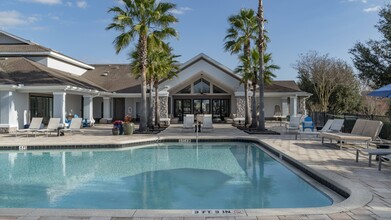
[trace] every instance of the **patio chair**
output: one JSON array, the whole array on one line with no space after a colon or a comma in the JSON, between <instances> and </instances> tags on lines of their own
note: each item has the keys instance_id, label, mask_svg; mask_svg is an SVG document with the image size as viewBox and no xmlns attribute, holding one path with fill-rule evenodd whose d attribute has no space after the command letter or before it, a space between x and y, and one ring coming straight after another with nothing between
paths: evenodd
<instances>
[{"instance_id":1,"label":"patio chair","mask_svg":"<svg viewBox=\"0 0 391 220\"><path fill-rule=\"evenodd\" d=\"M328 132L341 132L341 130L344 124L344 119L333 119L333 122L330 127Z\"/></svg>"},{"instance_id":2,"label":"patio chair","mask_svg":"<svg viewBox=\"0 0 391 220\"><path fill-rule=\"evenodd\" d=\"M61 129L61 133L69 132L73 133L75 132L79 132L84 134L83 130L81 130L82 122L82 118L73 118L70 124L69 128Z\"/></svg>"},{"instance_id":3,"label":"patio chair","mask_svg":"<svg viewBox=\"0 0 391 220\"><path fill-rule=\"evenodd\" d=\"M40 129L35 132L39 132L37 133L41 132L46 133L46 134L48 137L50 133L51 135L51 132L57 132L59 128L60 124L60 120L62 119L58 118L50 118L47 128L43 129Z\"/></svg>"},{"instance_id":4,"label":"patio chair","mask_svg":"<svg viewBox=\"0 0 391 220\"><path fill-rule=\"evenodd\" d=\"M368 149L370 141L377 140L383 124L381 121L374 121L370 120L358 119L354 125L354 126L351 133L340 133L324 132L319 135L322 139L322 144L324 144L324 140L325 138L330 139L330 143L332 140L336 140L340 145L340 149L342 149L344 143L351 142L361 142L366 143Z\"/></svg>"},{"instance_id":5,"label":"patio chair","mask_svg":"<svg viewBox=\"0 0 391 220\"><path fill-rule=\"evenodd\" d=\"M213 125L212 116L211 114L205 114L203 118L202 129L205 130L211 130L213 129Z\"/></svg>"},{"instance_id":6,"label":"patio chair","mask_svg":"<svg viewBox=\"0 0 391 220\"><path fill-rule=\"evenodd\" d=\"M286 126L286 131L290 131L291 130L295 131L299 131L299 128L301 119L301 115L299 116L291 116L290 119L289 123Z\"/></svg>"},{"instance_id":7,"label":"patio chair","mask_svg":"<svg viewBox=\"0 0 391 220\"><path fill-rule=\"evenodd\" d=\"M306 116L308 117L305 117L303 122L302 123L302 130L305 131L305 129L311 129L311 131L314 131L314 124L312 118L310 116Z\"/></svg>"},{"instance_id":8,"label":"patio chair","mask_svg":"<svg viewBox=\"0 0 391 220\"><path fill-rule=\"evenodd\" d=\"M298 135L300 135L300 139L301 139L301 135L314 135L318 136L321 132L329 132L331 131L330 128L332 125L334 121L333 119L329 119L326 123L321 130L317 131L305 131L305 130L297 132L296 135L295 139L297 140Z\"/></svg>"},{"instance_id":9,"label":"patio chair","mask_svg":"<svg viewBox=\"0 0 391 220\"><path fill-rule=\"evenodd\" d=\"M43 118L41 116L40 118L34 117L34 119L33 117L29 126L29 128L24 129L20 129L16 130L15 136L17 136L18 133L26 133L28 137L29 132L30 133L35 134L38 129L40 129L42 122Z\"/></svg>"},{"instance_id":10,"label":"patio chair","mask_svg":"<svg viewBox=\"0 0 391 220\"><path fill-rule=\"evenodd\" d=\"M183 128L184 130L189 129L193 129L194 119L194 115L192 114L187 114L184 116L183 123Z\"/></svg>"}]
</instances>

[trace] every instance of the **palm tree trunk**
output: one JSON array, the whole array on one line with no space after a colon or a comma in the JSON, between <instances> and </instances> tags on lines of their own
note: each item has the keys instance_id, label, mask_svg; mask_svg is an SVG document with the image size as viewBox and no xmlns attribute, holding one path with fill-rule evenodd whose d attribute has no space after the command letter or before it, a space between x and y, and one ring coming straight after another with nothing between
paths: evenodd
<instances>
[{"instance_id":1,"label":"palm tree trunk","mask_svg":"<svg viewBox=\"0 0 391 220\"><path fill-rule=\"evenodd\" d=\"M260 68L259 69L259 76L258 80L259 86L259 119L258 130L265 130L265 124L264 103L264 41L265 43L264 36L264 19L263 8L263 4L262 0L258 0L258 14L259 30L260 28L259 35L259 43L258 48L260 56L259 59Z\"/></svg>"},{"instance_id":2,"label":"palm tree trunk","mask_svg":"<svg viewBox=\"0 0 391 220\"><path fill-rule=\"evenodd\" d=\"M250 110L249 106L248 93L248 83L246 82L244 83L245 95L245 128L249 123L250 125Z\"/></svg>"},{"instance_id":3,"label":"palm tree trunk","mask_svg":"<svg viewBox=\"0 0 391 220\"><path fill-rule=\"evenodd\" d=\"M252 118L251 122L252 120L251 126L252 128L256 128L257 126L257 116L256 99L256 83L251 84L253 85L253 89L252 104Z\"/></svg>"},{"instance_id":4,"label":"palm tree trunk","mask_svg":"<svg viewBox=\"0 0 391 220\"><path fill-rule=\"evenodd\" d=\"M248 94L248 82L247 79L244 83L245 91L245 127L251 123L250 120L250 112ZM250 61L250 52L251 50L250 45L250 41L248 41L248 42L244 44L244 55L248 61L249 59ZM245 74L248 74L250 70L250 63L248 62L244 68L245 70Z\"/></svg>"},{"instance_id":5,"label":"palm tree trunk","mask_svg":"<svg viewBox=\"0 0 391 220\"><path fill-rule=\"evenodd\" d=\"M149 128L153 128L153 109L154 111L153 104L153 91L152 93L153 80L151 79L149 83L149 88L150 88L149 92L148 109L148 126Z\"/></svg>"},{"instance_id":6,"label":"palm tree trunk","mask_svg":"<svg viewBox=\"0 0 391 220\"><path fill-rule=\"evenodd\" d=\"M160 121L160 100L158 94L158 83L156 80L154 84L155 90L155 125L158 126Z\"/></svg>"},{"instance_id":7,"label":"palm tree trunk","mask_svg":"<svg viewBox=\"0 0 391 220\"><path fill-rule=\"evenodd\" d=\"M147 125L147 100L146 89L147 87L146 82L146 78L147 58L147 35L141 35L139 39L139 43L140 47L139 52L139 57L141 65L141 112L137 114L140 114L140 120L139 131L142 132L146 131Z\"/></svg>"}]
</instances>

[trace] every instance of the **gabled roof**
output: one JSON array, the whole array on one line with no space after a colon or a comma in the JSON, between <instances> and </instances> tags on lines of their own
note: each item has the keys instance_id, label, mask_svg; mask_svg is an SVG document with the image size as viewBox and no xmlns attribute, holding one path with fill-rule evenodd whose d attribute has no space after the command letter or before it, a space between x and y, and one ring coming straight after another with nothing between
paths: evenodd
<instances>
[{"instance_id":1,"label":"gabled roof","mask_svg":"<svg viewBox=\"0 0 391 220\"><path fill-rule=\"evenodd\" d=\"M287 81L282 81L276 80L271 82L273 83L271 85L267 85L267 83L264 88L264 92L302 92L298 86L295 81L291 80Z\"/></svg>"},{"instance_id":2,"label":"gabled roof","mask_svg":"<svg viewBox=\"0 0 391 220\"><path fill-rule=\"evenodd\" d=\"M102 91L105 91L105 89L94 83L84 78L75 76L69 73L50 68L36 62L34 62L22 57L13 57L11 58L4 58L0 59L0 84L7 85L17 85L22 84L26 86L56 86L60 85L67 86L71 86Z\"/></svg>"},{"instance_id":3,"label":"gabled roof","mask_svg":"<svg viewBox=\"0 0 391 220\"><path fill-rule=\"evenodd\" d=\"M112 92L131 93L141 93L141 80L137 79L131 74L130 69L130 64L92 64L96 68L88 71L81 76L82 77L95 83L104 88L108 91ZM138 87L138 90L133 87Z\"/></svg>"},{"instance_id":4,"label":"gabled roof","mask_svg":"<svg viewBox=\"0 0 391 220\"><path fill-rule=\"evenodd\" d=\"M61 53L52 49L44 47L38 44L24 39L11 34L0 30L0 34L7 36L21 43L0 44L0 57L21 56L26 56L24 57L33 56L47 56L52 57L67 63L78 66L87 70L89 69L93 69L93 67L83 62Z\"/></svg>"},{"instance_id":5,"label":"gabled roof","mask_svg":"<svg viewBox=\"0 0 391 220\"><path fill-rule=\"evenodd\" d=\"M180 66L180 71L182 71L200 60L203 60L217 68L230 75L231 76L240 80L240 76L239 76L233 72L234 71L224 65L213 59L207 55L203 53L201 53L181 65Z\"/></svg>"}]
</instances>

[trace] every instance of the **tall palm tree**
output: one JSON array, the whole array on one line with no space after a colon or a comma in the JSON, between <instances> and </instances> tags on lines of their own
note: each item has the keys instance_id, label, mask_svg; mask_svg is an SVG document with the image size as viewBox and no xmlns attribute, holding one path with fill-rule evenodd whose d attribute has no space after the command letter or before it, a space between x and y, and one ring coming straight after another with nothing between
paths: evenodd
<instances>
[{"instance_id":1,"label":"tall palm tree","mask_svg":"<svg viewBox=\"0 0 391 220\"><path fill-rule=\"evenodd\" d=\"M251 41L255 41L257 38L257 34L259 30L258 25L257 18L253 9L241 9L239 14L231 16L228 19L230 26L231 27L227 30L227 34L225 38L225 50L231 52L231 54L235 54L243 52L243 56L250 60ZM245 125L250 124L249 115L250 115L250 111L248 103L248 81L243 81L244 85L245 95ZM249 73L250 71L249 62L244 67L244 72Z\"/></svg>"},{"instance_id":2,"label":"tall palm tree","mask_svg":"<svg viewBox=\"0 0 391 220\"><path fill-rule=\"evenodd\" d=\"M160 100L158 94L158 90L159 82L162 80L166 79L170 79L177 75L179 68L178 61L175 59L179 57L179 56L173 54L173 48L169 47L161 48L160 49L160 50L155 53L154 58L155 56L156 71L153 72L154 87L155 93L155 125L159 126L160 118Z\"/></svg>"},{"instance_id":3,"label":"tall palm tree","mask_svg":"<svg viewBox=\"0 0 391 220\"><path fill-rule=\"evenodd\" d=\"M146 121L147 117L146 81L148 41L148 36L153 33L156 41L169 36L177 36L176 30L169 26L177 21L177 18L170 13L177 6L171 3L159 2L155 0L122 0L123 4L123 8L116 6L109 9L108 12L114 13L113 22L106 27L107 30L112 29L122 32L121 34L115 38L114 42L116 53L118 53L125 48L128 47L131 42L137 41L138 60L140 61L141 82L141 98L140 131L145 131L147 127Z\"/></svg>"},{"instance_id":4,"label":"tall palm tree","mask_svg":"<svg viewBox=\"0 0 391 220\"><path fill-rule=\"evenodd\" d=\"M259 87L259 117L258 130L265 130L265 122L264 103L264 80L262 80L264 77L264 58L265 42L266 44L264 33L264 19L263 6L263 2L262 0L258 0L258 11L257 15L258 25L258 41L259 59L259 81L258 79Z\"/></svg>"},{"instance_id":5,"label":"tall palm tree","mask_svg":"<svg viewBox=\"0 0 391 220\"><path fill-rule=\"evenodd\" d=\"M170 79L176 75L179 69L178 61L175 59L180 56L173 54L173 49L167 44L163 42L163 43L159 45L148 43L147 66L147 80L149 88L149 101L148 105L149 109L148 116L148 127L153 127L153 112L155 112L155 125L158 125L160 118L160 102L158 94L158 87L160 81L166 79ZM138 59L138 51L133 51L130 55L132 60L131 67L132 72L137 79L141 76L140 69L140 63ZM155 98L153 98L152 93L153 87L155 91Z\"/></svg>"},{"instance_id":6,"label":"tall palm tree","mask_svg":"<svg viewBox=\"0 0 391 220\"><path fill-rule=\"evenodd\" d=\"M241 57L242 65L239 65L234 71L238 73L243 73L242 81L249 81L251 82L253 94L252 95L252 114L251 127L253 128L257 127L257 118L256 95L256 88L258 84L259 60L259 52L257 48L252 48L251 53L250 60L248 60L243 56ZM264 83L269 85L272 83L272 79L276 77L273 73L274 70L280 69L279 65L272 64L272 53L267 53L264 57L265 70L264 75ZM244 73L244 66L249 64L251 72L247 73Z\"/></svg>"}]
</instances>

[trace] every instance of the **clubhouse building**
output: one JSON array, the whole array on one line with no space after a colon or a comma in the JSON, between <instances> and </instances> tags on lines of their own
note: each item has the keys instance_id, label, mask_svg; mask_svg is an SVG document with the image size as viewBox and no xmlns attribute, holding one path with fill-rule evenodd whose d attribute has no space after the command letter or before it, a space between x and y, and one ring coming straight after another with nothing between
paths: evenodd
<instances>
[{"instance_id":1,"label":"clubhouse building","mask_svg":"<svg viewBox=\"0 0 391 220\"><path fill-rule=\"evenodd\" d=\"M6 32L0 30L0 132L7 132L20 128L29 123L32 117L43 117L45 123L52 117L59 117L64 122L66 118L71 117L76 114L85 119L105 122L117 119L122 119L129 114L137 120L141 109L141 82L132 75L128 64L87 64L58 52ZM244 117L244 86L240 82L240 77L231 70L205 54L200 54L180 65L178 77L162 81L159 86L159 98L161 102L160 113L162 118L181 122L185 114L212 114L213 122L227 122L226 118ZM294 81L277 81L265 86L265 118L273 118L277 113L283 116L305 113L305 99L311 95L300 90ZM249 92L250 98L253 92Z\"/></svg>"}]
</instances>

